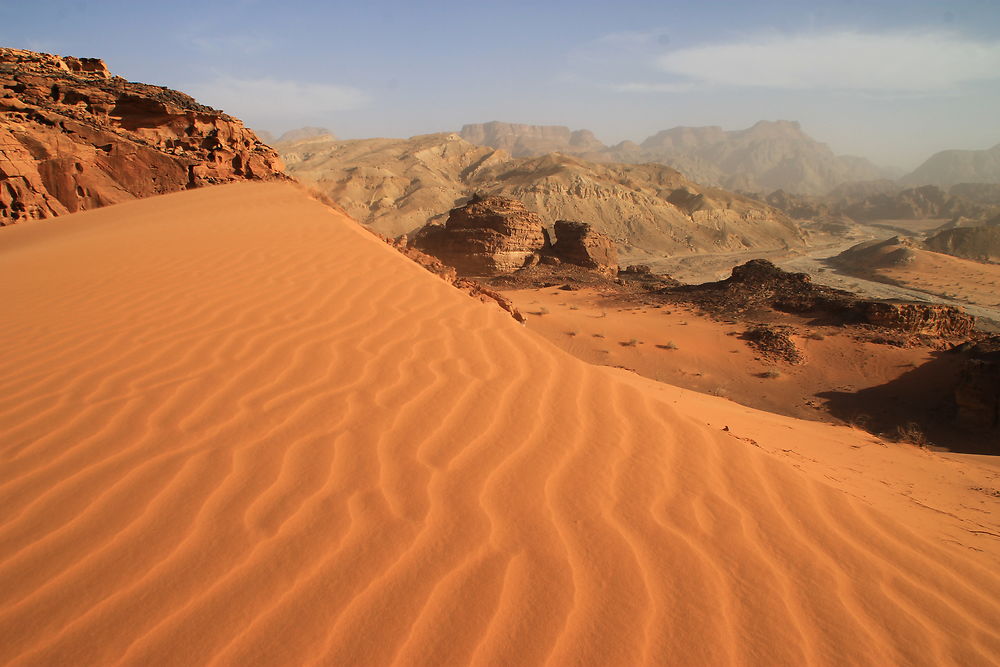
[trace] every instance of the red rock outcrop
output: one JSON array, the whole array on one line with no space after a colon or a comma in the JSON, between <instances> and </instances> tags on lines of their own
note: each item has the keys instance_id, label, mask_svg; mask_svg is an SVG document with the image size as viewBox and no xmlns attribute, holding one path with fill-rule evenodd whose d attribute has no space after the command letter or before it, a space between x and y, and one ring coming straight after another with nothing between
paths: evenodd
<instances>
[{"instance_id":1,"label":"red rock outcrop","mask_svg":"<svg viewBox=\"0 0 1000 667\"><path fill-rule=\"evenodd\" d=\"M607 276L615 276L618 272L618 260L616 244L609 236L597 231L588 223L559 220L554 223L556 241L551 248L551 253L562 261L592 269Z\"/></svg>"},{"instance_id":2,"label":"red rock outcrop","mask_svg":"<svg viewBox=\"0 0 1000 667\"><path fill-rule=\"evenodd\" d=\"M197 102L185 94L161 87L129 82L111 75L102 60L58 56L0 47L0 225L27 219L43 218L208 184L250 179L285 178L281 158L238 120Z\"/></svg>"},{"instance_id":3,"label":"red rock outcrop","mask_svg":"<svg viewBox=\"0 0 1000 667\"><path fill-rule=\"evenodd\" d=\"M536 262L547 241L540 218L529 210L519 201L502 197L491 196L486 198L474 197L464 206L452 209L446 224L428 224L415 233L412 245L422 251L457 269L460 275L492 275L508 273Z\"/></svg>"},{"instance_id":4,"label":"red rock outcrop","mask_svg":"<svg viewBox=\"0 0 1000 667\"><path fill-rule=\"evenodd\" d=\"M975 318L955 307L945 305L876 301L862 301L857 304L865 322L880 327L914 334L950 338L967 337L975 327Z\"/></svg>"}]
</instances>

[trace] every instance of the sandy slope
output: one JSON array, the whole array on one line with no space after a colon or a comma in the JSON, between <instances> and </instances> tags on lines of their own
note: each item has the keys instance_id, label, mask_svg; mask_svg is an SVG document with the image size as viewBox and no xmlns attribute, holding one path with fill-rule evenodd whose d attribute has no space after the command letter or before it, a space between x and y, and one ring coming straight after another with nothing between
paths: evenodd
<instances>
[{"instance_id":1,"label":"sandy slope","mask_svg":"<svg viewBox=\"0 0 1000 667\"><path fill-rule=\"evenodd\" d=\"M958 517L916 506L897 513L891 492L848 494L764 451L862 437L845 429L772 417L617 372L576 361L491 307L469 299L288 185L236 185L169 195L0 232L0 341L0 434L0 663L53 664L457 664L995 664L1000 658L1000 590L994 538L962 529ZM965 531L966 546L947 544L938 533ZM757 448L744 439L759 431L769 438Z\"/></svg>"},{"instance_id":2,"label":"sandy slope","mask_svg":"<svg viewBox=\"0 0 1000 667\"><path fill-rule=\"evenodd\" d=\"M753 325L735 320L720 321L684 305L655 306L637 305L591 289L566 291L553 288L509 291L504 292L528 318L528 327L579 358L592 363L626 368L652 379L722 397L762 410L808 419L826 419L830 416L820 408L829 392L836 393L838 405L854 403L852 413L874 417L876 410L912 419L913 413L939 406L940 394L926 391L928 381L941 388L953 384L962 359L925 348L900 348L859 341L839 327L810 324L811 319L776 312L770 319L777 324L792 326L792 338L804 359L798 364L765 358L739 337ZM895 381L898 395L885 404L873 405L863 397L851 402L852 394ZM900 379L934 358L939 360L933 379L929 371L909 381Z\"/></svg>"}]
</instances>

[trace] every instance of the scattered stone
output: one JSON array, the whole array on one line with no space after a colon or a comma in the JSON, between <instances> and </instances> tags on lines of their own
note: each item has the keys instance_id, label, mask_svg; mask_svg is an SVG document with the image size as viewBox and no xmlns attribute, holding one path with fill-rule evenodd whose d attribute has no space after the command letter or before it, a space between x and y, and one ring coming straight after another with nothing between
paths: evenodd
<instances>
[{"instance_id":1,"label":"scattered stone","mask_svg":"<svg viewBox=\"0 0 1000 667\"><path fill-rule=\"evenodd\" d=\"M802 361L802 356L795 344L791 339L786 330L766 325L759 325L748 330L741 336L750 346L761 353L765 358L784 361L792 364L796 364Z\"/></svg>"}]
</instances>

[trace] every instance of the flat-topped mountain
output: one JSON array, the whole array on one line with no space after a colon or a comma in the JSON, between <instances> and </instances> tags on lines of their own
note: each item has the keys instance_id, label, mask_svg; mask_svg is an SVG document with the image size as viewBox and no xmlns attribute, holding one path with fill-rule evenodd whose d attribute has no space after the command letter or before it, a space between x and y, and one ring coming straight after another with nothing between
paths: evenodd
<instances>
[{"instance_id":1,"label":"flat-topped mountain","mask_svg":"<svg viewBox=\"0 0 1000 667\"><path fill-rule=\"evenodd\" d=\"M516 157L530 157L555 152L576 154L603 151L607 147L588 130L570 131L566 126L516 124L494 121L481 124L465 124L459 135L471 143L505 150Z\"/></svg>"},{"instance_id":2,"label":"flat-topped mountain","mask_svg":"<svg viewBox=\"0 0 1000 667\"><path fill-rule=\"evenodd\" d=\"M788 216L765 204L721 189L697 185L673 169L662 165L599 163L568 155L554 154L531 158L516 158L506 151L475 145L454 134L433 134L404 139L376 139L337 141L311 139L278 145L293 177L312 183L346 209L349 214L383 234L395 235L411 232L431 221L439 221L474 194L499 195L516 199L541 216L547 226L560 219L591 223L596 230L609 235L625 254L636 250L654 253L786 248L801 245L805 238Z\"/></svg>"},{"instance_id":3,"label":"flat-topped mountain","mask_svg":"<svg viewBox=\"0 0 1000 667\"><path fill-rule=\"evenodd\" d=\"M60 56L0 47L0 225L27 219L45 218L134 199L210 184L235 181L284 178L280 157L240 121L179 92L162 87L130 82L112 75L101 60Z\"/></svg>"},{"instance_id":4,"label":"flat-topped mountain","mask_svg":"<svg viewBox=\"0 0 1000 667\"><path fill-rule=\"evenodd\" d=\"M835 155L829 147L806 135L796 121L760 121L745 130L727 131L718 126L695 127L677 127L659 132L638 144L626 141L614 146L605 146L586 130L571 131L564 126L537 126L495 122L463 126L461 137L473 143L507 150L516 156L534 156L554 152L577 155L589 160L628 163L656 162L676 168L696 182L737 190L766 191L781 189L798 194L822 194L844 182L882 178L890 174L863 158Z\"/></svg>"},{"instance_id":5,"label":"flat-topped mountain","mask_svg":"<svg viewBox=\"0 0 1000 667\"><path fill-rule=\"evenodd\" d=\"M1000 183L1000 143L988 150L948 150L939 152L933 155L915 170L902 178L901 183L916 185L931 184L946 187L961 183Z\"/></svg>"}]
</instances>

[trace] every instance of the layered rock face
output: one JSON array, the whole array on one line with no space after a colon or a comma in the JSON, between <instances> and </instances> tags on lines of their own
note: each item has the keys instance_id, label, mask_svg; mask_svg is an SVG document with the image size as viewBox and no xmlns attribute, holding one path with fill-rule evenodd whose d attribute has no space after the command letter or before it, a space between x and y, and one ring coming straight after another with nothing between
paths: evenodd
<instances>
[{"instance_id":1,"label":"layered rock face","mask_svg":"<svg viewBox=\"0 0 1000 667\"><path fill-rule=\"evenodd\" d=\"M562 261L592 269L604 275L613 276L618 273L618 255L616 245L610 237L597 231L588 223L559 220L555 222L554 228L556 240L550 252Z\"/></svg>"},{"instance_id":2,"label":"layered rock face","mask_svg":"<svg viewBox=\"0 0 1000 667\"><path fill-rule=\"evenodd\" d=\"M49 217L133 199L210 184L252 179L285 179L281 158L238 120L171 89L131 82L111 75L100 59L64 57L0 47L0 224Z\"/></svg>"},{"instance_id":3,"label":"layered rock face","mask_svg":"<svg viewBox=\"0 0 1000 667\"><path fill-rule=\"evenodd\" d=\"M475 197L465 205L451 210L445 225L430 224L418 231L413 241L416 248L457 269L461 275L491 275L511 272L537 261L540 251L546 246L547 240L540 217L529 211L518 201L501 197L492 196L484 198Z\"/></svg>"}]
</instances>

